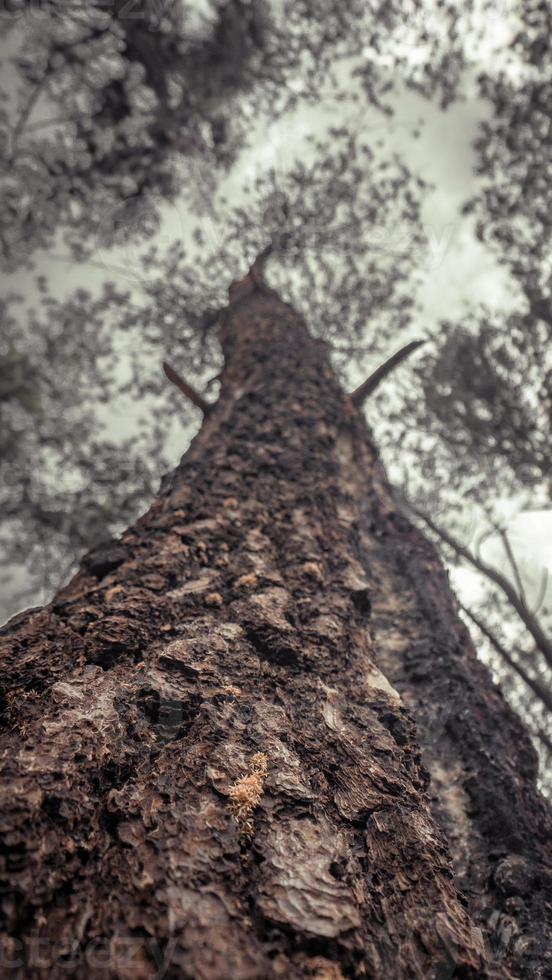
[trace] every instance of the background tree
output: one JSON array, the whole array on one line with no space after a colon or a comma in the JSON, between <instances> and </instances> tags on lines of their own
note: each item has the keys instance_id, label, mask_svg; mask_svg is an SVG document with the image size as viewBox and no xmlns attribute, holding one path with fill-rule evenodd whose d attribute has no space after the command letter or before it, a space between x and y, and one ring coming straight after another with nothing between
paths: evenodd
<instances>
[{"instance_id":1,"label":"background tree","mask_svg":"<svg viewBox=\"0 0 552 980\"><path fill-rule=\"evenodd\" d=\"M546 564L540 571L512 541L514 514L547 511L550 506L549 454L551 407L551 370L546 355L551 340L548 171L550 130L546 104L550 87L549 54L550 11L544 4L528 4L518 11L518 24L502 67L481 73L479 86L492 111L481 125L476 147L481 184L479 193L464 209L475 216L478 237L491 248L513 282L507 309L469 308L460 323L442 322L442 343L417 363L424 390L424 400L406 395L393 419L398 425L405 414L416 422L406 437L415 457L424 458L424 477L432 479L433 493L416 478L416 467L412 466L407 490L418 512L444 546L449 558L481 574L484 585L476 604L469 604L468 615L482 630L503 681L545 748L545 768L550 766L551 725L549 703L552 678L550 673L551 595ZM490 559L480 553L478 539L494 552ZM459 497L468 502L470 517L466 519L466 506L458 506ZM396 444L396 431L388 430L389 443ZM504 500L508 500L508 518L504 518Z\"/></svg>"}]
</instances>

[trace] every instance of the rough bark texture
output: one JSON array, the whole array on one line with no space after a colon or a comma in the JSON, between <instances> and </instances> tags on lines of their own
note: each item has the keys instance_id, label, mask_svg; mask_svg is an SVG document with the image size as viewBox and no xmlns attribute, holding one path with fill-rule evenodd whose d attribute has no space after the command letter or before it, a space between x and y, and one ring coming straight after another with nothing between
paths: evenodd
<instances>
[{"instance_id":1,"label":"rough bark texture","mask_svg":"<svg viewBox=\"0 0 552 980\"><path fill-rule=\"evenodd\" d=\"M149 511L113 547L87 556L79 572L48 606L16 616L3 631L4 716L0 871L3 945L2 972L12 977L231 978L416 978L552 976L551 931L550 812L535 789L536 760L528 738L477 660L433 547L397 510L363 420L334 379L324 344L313 339L299 317L251 275L233 286L219 329L225 362L219 401Z\"/></svg>"}]
</instances>

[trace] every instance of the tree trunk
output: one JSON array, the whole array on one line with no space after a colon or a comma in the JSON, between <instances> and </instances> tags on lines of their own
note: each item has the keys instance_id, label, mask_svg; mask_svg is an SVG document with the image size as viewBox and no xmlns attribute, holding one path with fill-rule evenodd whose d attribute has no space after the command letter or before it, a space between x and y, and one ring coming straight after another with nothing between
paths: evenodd
<instances>
[{"instance_id":1,"label":"tree trunk","mask_svg":"<svg viewBox=\"0 0 552 980\"><path fill-rule=\"evenodd\" d=\"M552 977L551 930L550 811L535 788L536 758L528 738L477 659L432 545L398 512L364 422L333 376L325 344L311 337L303 321L252 273L233 286L218 331L225 357L220 396L185 456L147 513L112 548L91 556L48 606L16 616L3 630L4 725L1 834L3 972L9 977L176 978L239 980L250 978L354 978Z\"/></svg>"}]
</instances>

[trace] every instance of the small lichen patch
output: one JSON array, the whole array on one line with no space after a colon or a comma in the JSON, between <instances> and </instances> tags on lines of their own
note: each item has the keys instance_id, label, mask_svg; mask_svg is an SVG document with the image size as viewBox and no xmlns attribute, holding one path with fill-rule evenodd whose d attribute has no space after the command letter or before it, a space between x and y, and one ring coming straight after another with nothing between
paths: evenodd
<instances>
[{"instance_id":1,"label":"small lichen patch","mask_svg":"<svg viewBox=\"0 0 552 980\"><path fill-rule=\"evenodd\" d=\"M253 573L248 573L250 574L245 574L238 578L236 582L236 587L241 588L253 588L257 585L258 581L257 576Z\"/></svg>"},{"instance_id":2,"label":"small lichen patch","mask_svg":"<svg viewBox=\"0 0 552 980\"><path fill-rule=\"evenodd\" d=\"M125 591L123 586L119 585L116 585L108 589L107 589L104 595L105 601L106 603L110 603L118 595L119 595Z\"/></svg>"},{"instance_id":3,"label":"small lichen patch","mask_svg":"<svg viewBox=\"0 0 552 980\"><path fill-rule=\"evenodd\" d=\"M211 592L206 595L204 600L206 605L211 606L218 607L223 606L224 600L221 594L217 592Z\"/></svg>"},{"instance_id":4,"label":"small lichen patch","mask_svg":"<svg viewBox=\"0 0 552 980\"><path fill-rule=\"evenodd\" d=\"M324 577L323 572L319 564L313 561L308 561L303 564L303 570L305 574L317 581L322 582Z\"/></svg>"},{"instance_id":5,"label":"small lichen patch","mask_svg":"<svg viewBox=\"0 0 552 980\"><path fill-rule=\"evenodd\" d=\"M304 965L308 971L308 975L315 980L344 980L343 974L338 964L321 956L316 956L304 959Z\"/></svg>"},{"instance_id":6,"label":"small lichen patch","mask_svg":"<svg viewBox=\"0 0 552 980\"><path fill-rule=\"evenodd\" d=\"M268 770L267 764L268 758L265 753L256 753L251 760L249 773L237 781L229 790L232 812L242 837L251 837L253 833L253 824L251 818L252 813L259 803L262 796L264 784Z\"/></svg>"}]
</instances>

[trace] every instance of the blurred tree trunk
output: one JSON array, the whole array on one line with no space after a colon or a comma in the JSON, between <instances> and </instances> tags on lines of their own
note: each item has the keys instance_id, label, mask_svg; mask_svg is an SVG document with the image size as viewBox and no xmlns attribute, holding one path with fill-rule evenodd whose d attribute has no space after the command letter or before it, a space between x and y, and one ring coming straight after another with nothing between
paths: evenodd
<instances>
[{"instance_id":1,"label":"blurred tree trunk","mask_svg":"<svg viewBox=\"0 0 552 980\"><path fill-rule=\"evenodd\" d=\"M324 344L311 337L303 321L252 273L233 286L218 328L225 359L219 400L148 512L112 547L87 556L79 572L48 606L16 616L3 631L4 720L1 835L3 974L11 977L246 978L416 978L552 976L550 945L550 812L535 788L536 762L528 737L477 660L434 549L398 511L362 418L335 381Z\"/></svg>"}]
</instances>

